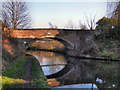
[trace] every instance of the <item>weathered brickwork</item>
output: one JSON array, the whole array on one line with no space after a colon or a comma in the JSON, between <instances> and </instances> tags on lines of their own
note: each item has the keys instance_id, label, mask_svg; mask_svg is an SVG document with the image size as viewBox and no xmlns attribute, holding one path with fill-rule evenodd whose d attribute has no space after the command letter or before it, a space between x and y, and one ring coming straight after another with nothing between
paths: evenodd
<instances>
[{"instance_id":1,"label":"weathered brickwork","mask_svg":"<svg viewBox=\"0 0 120 90\"><path fill-rule=\"evenodd\" d=\"M5 33L9 33L11 37L17 39L20 43L19 42L20 48L22 44L24 48L25 47L24 44L25 41L28 48L33 42L35 42L37 40L42 40L43 38L47 38L55 40L57 40L65 45L65 47L69 49L67 52L67 54L72 55L78 56L82 54L84 54L89 55L91 51L94 55L96 55L95 51L98 49L95 48L95 44L93 38L93 31L87 30L79 30L63 29L30 29L22 30L4 29Z\"/></svg>"},{"instance_id":2,"label":"weathered brickwork","mask_svg":"<svg viewBox=\"0 0 120 90\"><path fill-rule=\"evenodd\" d=\"M16 38L40 38L40 37L48 35L49 36L55 36L60 33L59 32L58 30L46 29L38 29L40 30L36 29L22 30L17 30L11 29L9 30L5 28L5 30L4 28L5 32L9 32L11 37Z\"/></svg>"}]
</instances>

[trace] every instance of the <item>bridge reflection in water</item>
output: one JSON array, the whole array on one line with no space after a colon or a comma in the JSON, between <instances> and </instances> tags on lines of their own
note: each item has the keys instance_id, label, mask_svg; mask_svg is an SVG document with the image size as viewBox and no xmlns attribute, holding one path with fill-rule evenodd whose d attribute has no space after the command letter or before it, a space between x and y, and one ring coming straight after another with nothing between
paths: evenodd
<instances>
[{"instance_id":1,"label":"bridge reflection in water","mask_svg":"<svg viewBox=\"0 0 120 90\"><path fill-rule=\"evenodd\" d=\"M37 58L40 63L41 66L44 73L44 75L50 75L54 73L58 72L64 68L67 63L66 59L64 58L65 57L58 54L56 54L52 52L38 51L30 51L26 53L29 54L30 54Z\"/></svg>"},{"instance_id":2,"label":"bridge reflection in water","mask_svg":"<svg viewBox=\"0 0 120 90\"><path fill-rule=\"evenodd\" d=\"M98 88L120 88L120 81L119 83L120 75L120 67L119 62L110 61L106 61L88 60L79 58L71 57L65 57L62 55L57 53L41 51L28 51L27 53L32 55L36 57L39 61L43 71L45 75L49 78L56 78L59 82L60 80L61 85L71 85L71 84L75 85L77 84L81 86L82 85L84 85L84 87L89 88L85 85L89 84L90 85L94 85ZM65 87L66 86L62 87L65 88ZM70 86L66 87L69 88L69 87ZM77 87L79 87L78 85Z\"/></svg>"}]
</instances>

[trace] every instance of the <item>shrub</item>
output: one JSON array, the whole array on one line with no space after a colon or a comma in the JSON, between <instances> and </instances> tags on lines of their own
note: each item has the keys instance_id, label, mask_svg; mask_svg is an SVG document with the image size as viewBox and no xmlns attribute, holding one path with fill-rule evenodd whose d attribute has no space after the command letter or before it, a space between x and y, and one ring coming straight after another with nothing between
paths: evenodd
<instances>
[{"instance_id":1,"label":"shrub","mask_svg":"<svg viewBox=\"0 0 120 90\"><path fill-rule=\"evenodd\" d=\"M110 52L103 51L101 54L102 57L108 58L115 59L115 55L114 57L113 54Z\"/></svg>"}]
</instances>

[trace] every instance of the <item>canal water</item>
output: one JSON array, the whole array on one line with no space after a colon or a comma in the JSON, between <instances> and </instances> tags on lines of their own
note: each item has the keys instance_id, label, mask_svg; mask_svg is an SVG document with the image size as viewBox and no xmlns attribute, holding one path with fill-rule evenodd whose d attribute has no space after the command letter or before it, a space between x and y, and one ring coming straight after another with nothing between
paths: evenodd
<instances>
[{"instance_id":1,"label":"canal water","mask_svg":"<svg viewBox=\"0 0 120 90\"><path fill-rule=\"evenodd\" d=\"M116 61L104 61L98 60L84 59L73 57L64 56L63 54L53 52L43 51L30 51L30 50L26 53L32 55L37 58L40 63L41 66L44 73L47 77L49 79L55 78L56 80L60 82L60 85L54 88L120 88L120 63Z\"/></svg>"}]
</instances>

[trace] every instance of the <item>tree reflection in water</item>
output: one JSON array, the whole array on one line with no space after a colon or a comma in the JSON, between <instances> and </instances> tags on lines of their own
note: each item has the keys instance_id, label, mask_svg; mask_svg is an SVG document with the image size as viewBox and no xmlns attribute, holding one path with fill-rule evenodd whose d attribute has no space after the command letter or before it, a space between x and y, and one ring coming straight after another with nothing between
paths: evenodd
<instances>
[{"instance_id":1,"label":"tree reflection in water","mask_svg":"<svg viewBox=\"0 0 120 90\"><path fill-rule=\"evenodd\" d=\"M87 60L79 58L73 57L64 57L63 55L51 52L41 51L29 51L26 53L35 56L39 61L43 71L45 75L51 75L57 73L63 69L64 68L66 68L65 65L69 63L70 64L72 65L72 68L70 68L70 72L69 70L65 75L64 72L62 72L60 77L55 78L62 83L61 84L65 85L74 84L84 84L89 83L97 85L98 88L120 88L120 67L119 62L109 61L103 61L91 60ZM46 42L42 41L38 41L39 44L37 48L39 47L41 49L48 49L59 50L63 50L64 46L61 44L57 42L58 45L56 46L56 41L52 41ZM55 49L52 47L57 47L57 49ZM62 45L61 46L61 47L58 46ZM70 67L66 67L68 68ZM33 45L34 47L34 44ZM63 49L60 49L61 48Z\"/></svg>"},{"instance_id":2,"label":"tree reflection in water","mask_svg":"<svg viewBox=\"0 0 120 90\"><path fill-rule=\"evenodd\" d=\"M30 47L30 48L34 48L48 50L60 51L64 51L65 49L65 48L64 44L63 44L56 40L48 39L48 41L44 41L40 40L42 41L39 40L33 43Z\"/></svg>"},{"instance_id":3,"label":"tree reflection in water","mask_svg":"<svg viewBox=\"0 0 120 90\"><path fill-rule=\"evenodd\" d=\"M119 83L120 77L120 67L119 62L113 61L102 61L92 60L88 60L72 57L68 57L68 62L72 63L74 66L74 68L68 73L56 79L62 82L61 83L68 85L69 84L73 84L92 83L96 84L98 88L120 88L120 81Z\"/></svg>"}]
</instances>

